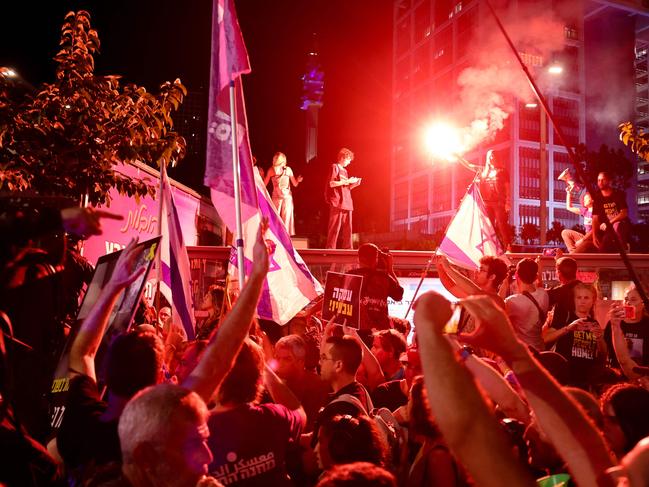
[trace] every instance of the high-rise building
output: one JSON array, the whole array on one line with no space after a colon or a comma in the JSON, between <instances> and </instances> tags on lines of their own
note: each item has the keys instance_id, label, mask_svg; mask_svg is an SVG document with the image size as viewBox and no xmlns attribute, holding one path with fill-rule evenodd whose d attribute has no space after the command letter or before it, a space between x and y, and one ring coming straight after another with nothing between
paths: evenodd
<instances>
[{"instance_id":1,"label":"high-rise building","mask_svg":"<svg viewBox=\"0 0 649 487\"><path fill-rule=\"evenodd\" d=\"M445 229L474 175L459 164L434 161L421 149L421 128L431 120L454 112L461 98L458 79L467 68L473 66L481 52L483 37L497 33L497 27L485 2L477 0L394 0L393 111L393 136L391 210L391 227L393 231L408 229L434 234ZM541 116L541 106L525 106L534 98L530 95L528 101L516 96L507 108L509 115L493 138L485 140L464 156L473 163L482 163L488 149L494 149L499 157L508 164L511 187L511 224L518 228L529 222L540 226L539 209L542 203L540 174L543 151L547 162L547 227L555 220L569 228L578 223L580 218L565 209L565 184L556 178L571 163L548 119ZM534 52L519 52L529 69L541 77L553 63L559 63L564 71L554 80L543 83L543 93L569 145L589 142L589 123L593 118L588 111L587 74L589 70L588 39L584 40L585 30L594 30L598 20L619 12L621 21L631 26L631 36L638 40L649 21L646 17L649 12L640 2L623 2L591 0L569 2L546 0L545 8L558 10L556 18L564 18L559 49L554 48L551 54L540 55ZM529 9L532 4L537 7L544 2L524 0L510 0L497 5L511 11ZM635 81L639 92L644 87L645 116L647 122L647 58L645 49L643 86L639 76ZM617 124L626 119L599 121L613 138L617 138ZM647 190L638 190L638 199L649 204L649 167L645 165ZM633 103L620 108L618 116L632 117ZM634 80L622 73L618 88L622 91L625 82ZM518 66L514 54L509 50L507 63ZM606 79L606 72L600 72L599 81ZM571 14L562 17L568 5ZM609 32L611 40L619 33ZM591 69L598 64L591 58ZM636 65L642 64L640 57L636 57ZM628 36L626 32L620 36L624 41ZM545 120L545 130L540 129Z\"/></svg>"},{"instance_id":2,"label":"high-rise building","mask_svg":"<svg viewBox=\"0 0 649 487\"><path fill-rule=\"evenodd\" d=\"M205 91L189 91L184 99L177 112L173 113L174 126L175 130L185 138L187 143L186 157L201 163L205 156L206 144L206 134L205 123L207 112L207 99Z\"/></svg>"},{"instance_id":3,"label":"high-rise building","mask_svg":"<svg viewBox=\"0 0 649 487\"><path fill-rule=\"evenodd\" d=\"M635 70L636 102L636 127L642 129L649 134L649 42L641 39L637 39L635 49L635 61L634 66ZM637 171L637 191L638 219L649 224L649 162L639 160Z\"/></svg>"}]
</instances>

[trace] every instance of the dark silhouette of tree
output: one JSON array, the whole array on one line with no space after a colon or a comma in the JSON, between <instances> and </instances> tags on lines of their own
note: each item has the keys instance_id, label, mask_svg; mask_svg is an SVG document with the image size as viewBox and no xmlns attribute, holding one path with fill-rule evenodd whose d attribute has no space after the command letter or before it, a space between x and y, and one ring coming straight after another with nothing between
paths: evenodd
<instances>
[{"instance_id":1,"label":"dark silhouette of tree","mask_svg":"<svg viewBox=\"0 0 649 487\"><path fill-rule=\"evenodd\" d=\"M565 227L564 225L557 221L553 221L550 229L546 233L546 240L550 242L554 242L558 243L562 241L561 233Z\"/></svg>"},{"instance_id":2,"label":"dark silhouette of tree","mask_svg":"<svg viewBox=\"0 0 649 487\"><path fill-rule=\"evenodd\" d=\"M612 185L617 188L623 190L629 187L632 178L634 174L634 164L626 156L622 150L614 150L603 144L597 152L587 150L584 144L580 144L576 149L576 154L581 163L585 176L593 186L596 186L597 177L600 172L605 171L611 175L612 179Z\"/></svg>"},{"instance_id":3,"label":"dark silhouette of tree","mask_svg":"<svg viewBox=\"0 0 649 487\"><path fill-rule=\"evenodd\" d=\"M100 43L97 33L90 25L90 14L85 11L67 13L62 27L60 49L54 58L56 66L56 81L17 96L15 82L6 72L0 72L0 190L21 191L30 190L39 194L64 196L80 202L83 196L93 205L109 204L109 190L115 186L120 193L137 197L155 193L155 187L150 181L131 179L114 170L115 165L136 161L159 166L173 164L184 157L185 140L173 130L172 112L182 103L186 90L179 80L163 83L157 96L150 94L142 87L131 84L121 84L119 75L103 76L94 73L94 55L99 52Z\"/></svg>"},{"instance_id":4,"label":"dark silhouette of tree","mask_svg":"<svg viewBox=\"0 0 649 487\"><path fill-rule=\"evenodd\" d=\"M527 244L530 244L538 240L540 236L540 231L539 226L533 223L525 223L521 228L520 236L521 240Z\"/></svg>"}]
</instances>

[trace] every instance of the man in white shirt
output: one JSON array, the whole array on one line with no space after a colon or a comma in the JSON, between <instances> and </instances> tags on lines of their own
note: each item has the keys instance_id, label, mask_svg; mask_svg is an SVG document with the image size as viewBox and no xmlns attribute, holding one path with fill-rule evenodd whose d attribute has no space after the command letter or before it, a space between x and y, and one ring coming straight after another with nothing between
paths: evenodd
<instances>
[{"instance_id":1,"label":"man in white shirt","mask_svg":"<svg viewBox=\"0 0 649 487\"><path fill-rule=\"evenodd\" d=\"M528 345L533 347L539 352L545 350L541 332L546 316L549 305L549 298L547 292L542 288L538 288L534 285L538 275L538 265L534 260L527 258L518 262L515 275L518 293L511 296L505 300L507 313L518 337Z\"/></svg>"}]
</instances>

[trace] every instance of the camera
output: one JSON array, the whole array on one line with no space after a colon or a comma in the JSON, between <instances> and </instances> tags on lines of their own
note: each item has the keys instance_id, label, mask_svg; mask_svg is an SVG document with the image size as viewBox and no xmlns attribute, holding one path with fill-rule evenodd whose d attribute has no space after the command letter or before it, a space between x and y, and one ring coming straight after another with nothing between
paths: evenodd
<instances>
[{"instance_id":1,"label":"camera","mask_svg":"<svg viewBox=\"0 0 649 487\"><path fill-rule=\"evenodd\" d=\"M388 265L390 253L389 249L385 247L384 247L380 249L379 250L377 257L377 269L380 270L386 270L388 269Z\"/></svg>"}]
</instances>

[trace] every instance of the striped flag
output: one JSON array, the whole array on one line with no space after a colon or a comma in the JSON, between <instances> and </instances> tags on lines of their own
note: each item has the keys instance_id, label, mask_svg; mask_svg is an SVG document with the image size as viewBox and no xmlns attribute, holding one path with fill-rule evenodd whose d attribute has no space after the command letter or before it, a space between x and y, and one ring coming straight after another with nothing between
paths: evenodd
<instances>
[{"instance_id":1,"label":"striped flag","mask_svg":"<svg viewBox=\"0 0 649 487\"><path fill-rule=\"evenodd\" d=\"M493 226L487 215L485 206L476 184L472 183L462 201L457 212L451 221L446 231L444 238L438 248L437 253L446 256L450 262L459 266L473 270L479 267L479 260L484 256L502 256L504 252Z\"/></svg>"},{"instance_id":2,"label":"striped flag","mask_svg":"<svg viewBox=\"0 0 649 487\"><path fill-rule=\"evenodd\" d=\"M206 169L204 183L210 187L212 200L221 218L231 231L236 235L236 224L232 159L229 86L234 82L242 211L244 254L244 271L247 276L251 272L253 250L259 225L262 217L268 217L270 224L265 238L274 248L271 258L270 268L265 281L257 310L260 318L272 320L284 325L299 311L322 292L322 288L293 247L291 240L271 200L257 171L253 169L243 94L240 75L250 72L248 57L236 16L232 0L215 0L212 23L212 56ZM234 266L238 266L236 250L230 261Z\"/></svg>"},{"instance_id":3,"label":"striped flag","mask_svg":"<svg viewBox=\"0 0 649 487\"><path fill-rule=\"evenodd\" d=\"M178 214L174 202L170 184L164 167L161 167L161 197L160 202L162 206L161 217L161 252L160 256L162 271L162 280L160 284L160 291L172 306L172 318L180 320L189 340L193 340L195 336L195 322L193 310L193 302L191 288L191 279L190 264L183 238Z\"/></svg>"},{"instance_id":4,"label":"striped flag","mask_svg":"<svg viewBox=\"0 0 649 487\"><path fill-rule=\"evenodd\" d=\"M250 72L248 57L232 0L214 0L212 22L212 50L208 122L207 152L204 184L211 188L211 199L221 218L232 232L236 227L234 189L231 118L231 110L229 90L230 84L234 84L237 128L237 141L241 180L242 222L255 215L257 210L252 161L243 93L240 76Z\"/></svg>"},{"instance_id":5,"label":"striped flag","mask_svg":"<svg viewBox=\"0 0 649 487\"><path fill-rule=\"evenodd\" d=\"M299 254L293 247L290 237L282 220L277 212L258 172L254 171L254 181L257 191L258 213L243 224L244 244L245 274L249 275L251 271L253 250L259 225L262 217L268 217L269 228L266 234L266 240L271 249L269 270L262 291L257 310L259 318L275 321L281 325L285 324L309 303L323 292L322 286L313 276ZM231 252L230 262L233 267L239 267L234 247Z\"/></svg>"}]
</instances>

